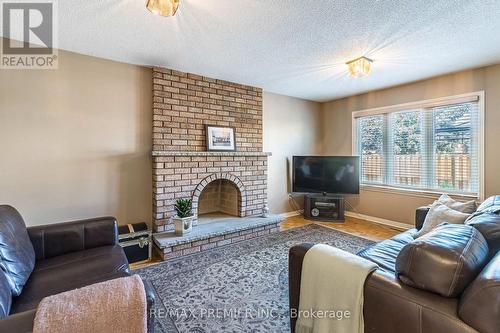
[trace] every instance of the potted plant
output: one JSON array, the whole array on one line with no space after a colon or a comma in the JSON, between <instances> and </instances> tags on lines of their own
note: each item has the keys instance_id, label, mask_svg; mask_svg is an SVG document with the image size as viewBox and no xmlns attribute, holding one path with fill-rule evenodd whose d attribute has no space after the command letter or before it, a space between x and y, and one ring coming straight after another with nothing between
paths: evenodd
<instances>
[{"instance_id":1,"label":"potted plant","mask_svg":"<svg viewBox=\"0 0 500 333\"><path fill-rule=\"evenodd\" d=\"M192 203L192 199L178 199L174 207L177 214L173 219L175 228L175 234L181 236L190 232L192 229L193 222Z\"/></svg>"}]
</instances>

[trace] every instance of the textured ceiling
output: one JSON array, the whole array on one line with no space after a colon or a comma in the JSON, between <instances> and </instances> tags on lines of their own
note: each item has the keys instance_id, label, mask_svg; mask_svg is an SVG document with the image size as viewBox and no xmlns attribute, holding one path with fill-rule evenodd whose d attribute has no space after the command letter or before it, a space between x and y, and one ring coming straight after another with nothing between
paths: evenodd
<instances>
[{"instance_id":1,"label":"textured ceiling","mask_svg":"<svg viewBox=\"0 0 500 333\"><path fill-rule=\"evenodd\" d=\"M324 101L460 70L500 62L500 1L482 0L414 0L410 1L388 0L337 0L180 0L180 9L175 17L167 18L153 15L145 9L145 0L59 0L59 48L133 64L161 66L261 87L267 91L313 100ZM366 78L355 79L348 76L345 61L364 55L374 60L372 74Z\"/></svg>"}]
</instances>

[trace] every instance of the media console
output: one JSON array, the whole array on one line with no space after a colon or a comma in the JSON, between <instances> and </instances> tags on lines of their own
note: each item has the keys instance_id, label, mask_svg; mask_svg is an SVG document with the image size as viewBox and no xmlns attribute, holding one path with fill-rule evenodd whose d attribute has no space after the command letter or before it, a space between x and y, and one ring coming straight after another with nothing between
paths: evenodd
<instances>
[{"instance_id":1,"label":"media console","mask_svg":"<svg viewBox=\"0 0 500 333\"><path fill-rule=\"evenodd\" d=\"M345 218L344 213L345 210L344 199L342 196L338 196L319 194L312 195L304 195L304 218L309 220L324 221L339 222L343 222Z\"/></svg>"}]
</instances>

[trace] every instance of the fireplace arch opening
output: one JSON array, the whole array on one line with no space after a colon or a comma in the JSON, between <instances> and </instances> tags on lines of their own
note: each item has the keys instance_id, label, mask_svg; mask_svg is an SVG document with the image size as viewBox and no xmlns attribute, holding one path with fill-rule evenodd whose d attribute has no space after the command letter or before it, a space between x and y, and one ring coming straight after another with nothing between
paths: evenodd
<instances>
[{"instance_id":1,"label":"fireplace arch opening","mask_svg":"<svg viewBox=\"0 0 500 333\"><path fill-rule=\"evenodd\" d=\"M193 193L193 207L196 212L198 223L205 223L218 221L232 218L245 216L245 206L246 201L245 194L245 190L242 182L234 175L222 173L224 174L214 174L201 181Z\"/></svg>"},{"instance_id":2,"label":"fireplace arch opening","mask_svg":"<svg viewBox=\"0 0 500 333\"><path fill-rule=\"evenodd\" d=\"M197 209L198 223L202 223L213 222L229 218L240 217L241 215L241 193L235 183L227 179L218 179L209 183L204 187L199 196Z\"/></svg>"}]
</instances>

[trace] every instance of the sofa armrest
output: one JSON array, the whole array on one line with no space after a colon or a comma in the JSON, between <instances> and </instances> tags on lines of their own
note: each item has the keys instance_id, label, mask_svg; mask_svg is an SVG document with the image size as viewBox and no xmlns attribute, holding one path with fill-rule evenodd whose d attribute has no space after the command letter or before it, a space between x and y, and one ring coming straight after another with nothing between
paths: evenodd
<instances>
[{"instance_id":1,"label":"sofa armrest","mask_svg":"<svg viewBox=\"0 0 500 333\"><path fill-rule=\"evenodd\" d=\"M118 237L117 222L114 217L102 217L91 219L38 226L28 227L28 233L34 248L36 256L36 260L41 260L72 252L84 250L103 246L114 245L118 244Z\"/></svg>"},{"instance_id":2,"label":"sofa armrest","mask_svg":"<svg viewBox=\"0 0 500 333\"><path fill-rule=\"evenodd\" d=\"M7 318L0 319L0 332L14 332L25 333L33 331L34 321L36 313L36 308L28 311L18 313L5 317ZM148 315L147 321L148 333L154 333L154 316L149 314L155 313L151 309L153 308L155 301L155 294L153 286L149 280L143 280L146 295ZM123 276L129 276L127 274Z\"/></svg>"},{"instance_id":3,"label":"sofa armrest","mask_svg":"<svg viewBox=\"0 0 500 333\"><path fill-rule=\"evenodd\" d=\"M433 332L448 333L478 333L457 316L458 299L443 297L437 294L407 286L397 279L395 274L378 269L369 276L365 282L364 288L363 305L365 332L370 333L402 332L409 333Z\"/></svg>"},{"instance_id":4,"label":"sofa armrest","mask_svg":"<svg viewBox=\"0 0 500 333\"><path fill-rule=\"evenodd\" d=\"M0 320L0 332L18 332L22 333L33 332L34 320L36 313L36 309L22 312L8 316Z\"/></svg>"},{"instance_id":5,"label":"sofa armrest","mask_svg":"<svg viewBox=\"0 0 500 333\"><path fill-rule=\"evenodd\" d=\"M152 284L149 280L143 280L146 295L147 307L147 321L148 333L154 333L155 310L154 305L155 307L156 295L154 288Z\"/></svg>"},{"instance_id":6,"label":"sofa armrest","mask_svg":"<svg viewBox=\"0 0 500 333\"><path fill-rule=\"evenodd\" d=\"M308 250L315 245L311 243L304 243L291 247L289 251L289 301L290 311L298 311L299 307L300 289L302 266L304 257ZM297 318L293 316L290 317L291 333L295 332L295 326Z\"/></svg>"},{"instance_id":7,"label":"sofa armrest","mask_svg":"<svg viewBox=\"0 0 500 333\"><path fill-rule=\"evenodd\" d=\"M418 208L417 208L415 216L415 228L419 231L422 227L428 212L429 212L430 208L430 206L423 206Z\"/></svg>"}]
</instances>

